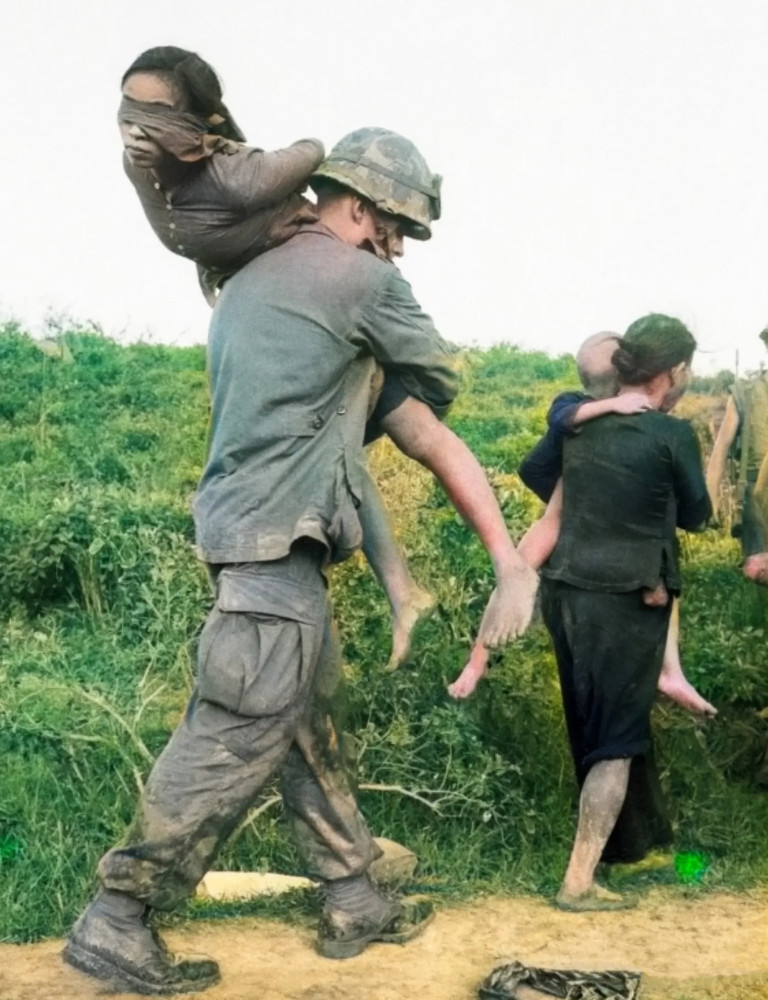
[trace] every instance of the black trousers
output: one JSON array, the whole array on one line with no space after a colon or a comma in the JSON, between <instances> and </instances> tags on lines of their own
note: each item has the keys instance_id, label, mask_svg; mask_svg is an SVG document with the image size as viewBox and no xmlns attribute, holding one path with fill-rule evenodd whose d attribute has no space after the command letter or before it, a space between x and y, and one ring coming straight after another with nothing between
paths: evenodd
<instances>
[{"instance_id":1,"label":"black trousers","mask_svg":"<svg viewBox=\"0 0 768 1000\"><path fill-rule=\"evenodd\" d=\"M601 859L607 863L639 861L652 847L669 845L673 832L665 810L653 752L650 721L664 651L670 608L650 608L642 603L641 592L607 593L583 590L558 581L544 580L542 591L542 614L551 636L558 665L564 711L577 780L580 788L593 765L602 760L632 758L627 797Z\"/></svg>"}]
</instances>

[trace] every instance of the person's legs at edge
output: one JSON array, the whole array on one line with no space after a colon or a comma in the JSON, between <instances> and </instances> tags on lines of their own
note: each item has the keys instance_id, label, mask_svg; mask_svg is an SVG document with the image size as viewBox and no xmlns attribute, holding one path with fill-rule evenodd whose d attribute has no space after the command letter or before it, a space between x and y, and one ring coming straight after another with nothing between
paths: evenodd
<instances>
[{"instance_id":1,"label":"person's legs at edge","mask_svg":"<svg viewBox=\"0 0 768 1000\"><path fill-rule=\"evenodd\" d=\"M366 469L363 479L363 502L358 512L363 531L363 551L372 570L385 591L392 610L392 650L386 669L395 670L407 657L413 631L419 620L434 607L434 597L416 583L411 575L405 558L395 535L394 527L377 486Z\"/></svg>"},{"instance_id":2,"label":"person's legs at edge","mask_svg":"<svg viewBox=\"0 0 768 1000\"><path fill-rule=\"evenodd\" d=\"M753 582L768 586L768 454L761 465L756 482L745 503L745 521L742 541L745 560L743 567L744 576Z\"/></svg>"}]
</instances>

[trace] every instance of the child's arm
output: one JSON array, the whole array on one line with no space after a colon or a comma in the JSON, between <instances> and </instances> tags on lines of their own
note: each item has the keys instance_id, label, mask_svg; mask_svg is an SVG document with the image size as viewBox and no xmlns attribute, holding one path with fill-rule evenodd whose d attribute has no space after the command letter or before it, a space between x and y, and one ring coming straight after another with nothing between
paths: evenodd
<instances>
[{"instance_id":1,"label":"child's arm","mask_svg":"<svg viewBox=\"0 0 768 1000\"><path fill-rule=\"evenodd\" d=\"M485 612L483 640L486 645L495 646L523 633L530 621L538 582L536 574L525 562L515 549L494 494L482 468L465 443L439 421L424 403L410 397L382 419L381 426L404 453L429 469L443 485L451 501L459 513L476 532L492 560L497 582Z\"/></svg>"},{"instance_id":2,"label":"child's arm","mask_svg":"<svg viewBox=\"0 0 768 1000\"><path fill-rule=\"evenodd\" d=\"M586 401L574 408L571 414L568 430L571 430L589 421L610 413L614 413L627 415L639 413L652 408L649 399L644 393L632 392L600 400Z\"/></svg>"}]
</instances>

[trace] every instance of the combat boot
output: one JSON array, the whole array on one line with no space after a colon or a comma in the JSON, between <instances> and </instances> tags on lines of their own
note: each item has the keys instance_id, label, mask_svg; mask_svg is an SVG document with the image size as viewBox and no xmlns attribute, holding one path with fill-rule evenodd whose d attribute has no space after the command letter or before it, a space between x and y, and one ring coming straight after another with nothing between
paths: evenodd
<instances>
[{"instance_id":1,"label":"combat boot","mask_svg":"<svg viewBox=\"0 0 768 1000\"><path fill-rule=\"evenodd\" d=\"M148 995L166 995L201 991L219 980L218 964L205 956L172 956L148 922L148 910L142 903L122 893L101 891L78 919L71 931L63 953L64 960L73 967L106 983L114 992L130 992Z\"/></svg>"},{"instance_id":2,"label":"combat boot","mask_svg":"<svg viewBox=\"0 0 768 1000\"><path fill-rule=\"evenodd\" d=\"M343 959L359 955L370 943L377 942L404 944L420 934L435 915L432 902L392 900L381 894L371 883L366 874L326 882L326 897L320 923L317 944L318 951L326 958Z\"/></svg>"}]
</instances>

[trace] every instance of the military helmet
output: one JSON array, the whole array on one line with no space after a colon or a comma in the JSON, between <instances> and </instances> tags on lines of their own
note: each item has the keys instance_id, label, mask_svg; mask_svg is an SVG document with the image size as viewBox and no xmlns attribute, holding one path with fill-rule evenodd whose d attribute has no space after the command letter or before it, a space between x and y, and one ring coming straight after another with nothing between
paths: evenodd
<instances>
[{"instance_id":1,"label":"military helmet","mask_svg":"<svg viewBox=\"0 0 768 1000\"><path fill-rule=\"evenodd\" d=\"M432 173L423 157L412 142L399 134L383 128L365 127L348 134L337 143L309 180L328 178L348 188L372 202L378 210L401 217L404 221L406 234L414 239L427 240L431 235L431 222L440 217L440 190L442 177Z\"/></svg>"}]
</instances>

